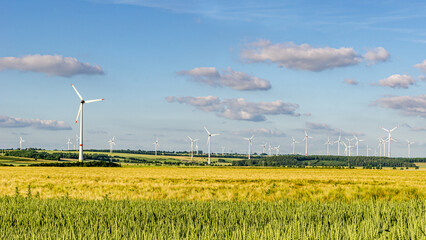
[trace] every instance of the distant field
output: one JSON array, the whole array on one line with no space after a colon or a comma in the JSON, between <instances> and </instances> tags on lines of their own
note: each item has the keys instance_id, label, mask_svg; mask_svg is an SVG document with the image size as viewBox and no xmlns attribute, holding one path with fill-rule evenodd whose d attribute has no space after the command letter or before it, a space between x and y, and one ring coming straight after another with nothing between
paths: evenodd
<instances>
[{"instance_id":1,"label":"distant field","mask_svg":"<svg viewBox=\"0 0 426 240\"><path fill-rule=\"evenodd\" d=\"M106 196L112 199L167 199L190 200L242 200L255 201L259 200L272 201L283 199L300 200L319 200L326 201L367 199L391 200L424 199L426 195L426 171L420 170L387 170L341 169L300 169L266 168L202 167L147 167L113 168L65 168L43 167L0 167L0 196L11 196L15 194L16 187L21 194L27 193L29 184L33 194L39 193L42 198L54 198L67 196L82 199L101 199Z\"/></svg>"}]
</instances>

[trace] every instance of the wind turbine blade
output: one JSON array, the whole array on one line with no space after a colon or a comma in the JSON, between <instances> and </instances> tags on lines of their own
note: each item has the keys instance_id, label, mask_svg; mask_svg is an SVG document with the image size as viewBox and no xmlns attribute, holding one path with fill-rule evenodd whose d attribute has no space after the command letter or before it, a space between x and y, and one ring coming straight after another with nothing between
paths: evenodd
<instances>
[{"instance_id":1,"label":"wind turbine blade","mask_svg":"<svg viewBox=\"0 0 426 240\"><path fill-rule=\"evenodd\" d=\"M76 119L75 123L77 123L77 122L82 110L82 104L80 104L80 105Z\"/></svg>"},{"instance_id":2,"label":"wind turbine blade","mask_svg":"<svg viewBox=\"0 0 426 240\"><path fill-rule=\"evenodd\" d=\"M382 127L380 128L387 132L389 131L389 130Z\"/></svg>"},{"instance_id":3,"label":"wind turbine blade","mask_svg":"<svg viewBox=\"0 0 426 240\"><path fill-rule=\"evenodd\" d=\"M195 142L199 140L200 139L197 139L193 140L193 142Z\"/></svg>"},{"instance_id":4,"label":"wind turbine blade","mask_svg":"<svg viewBox=\"0 0 426 240\"><path fill-rule=\"evenodd\" d=\"M211 134L211 136L217 136L222 134L217 133L219 134Z\"/></svg>"},{"instance_id":5,"label":"wind turbine blade","mask_svg":"<svg viewBox=\"0 0 426 240\"><path fill-rule=\"evenodd\" d=\"M191 137L187 136L192 142L193 140Z\"/></svg>"},{"instance_id":6,"label":"wind turbine blade","mask_svg":"<svg viewBox=\"0 0 426 240\"><path fill-rule=\"evenodd\" d=\"M253 134L250 139L251 141L254 137L254 136Z\"/></svg>"},{"instance_id":7,"label":"wind turbine blade","mask_svg":"<svg viewBox=\"0 0 426 240\"><path fill-rule=\"evenodd\" d=\"M86 103L90 103L95 102L102 101L105 99L96 99L94 100L90 100L84 102Z\"/></svg>"},{"instance_id":8,"label":"wind turbine blade","mask_svg":"<svg viewBox=\"0 0 426 240\"><path fill-rule=\"evenodd\" d=\"M207 135L212 135L210 133L204 125L204 127L205 131L209 134Z\"/></svg>"},{"instance_id":9,"label":"wind turbine blade","mask_svg":"<svg viewBox=\"0 0 426 240\"><path fill-rule=\"evenodd\" d=\"M392 129L389 131L391 132L397 129L399 127L397 126Z\"/></svg>"},{"instance_id":10,"label":"wind turbine blade","mask_svg":"<svg viewBox=\"0 0 426 240\"><path fill-rule=\"evenodd\" d=\"M71 82L71 85L79 97L81 101L82 100L84 99L82 97L77 90Z\"/></svg>"}]
</instances>

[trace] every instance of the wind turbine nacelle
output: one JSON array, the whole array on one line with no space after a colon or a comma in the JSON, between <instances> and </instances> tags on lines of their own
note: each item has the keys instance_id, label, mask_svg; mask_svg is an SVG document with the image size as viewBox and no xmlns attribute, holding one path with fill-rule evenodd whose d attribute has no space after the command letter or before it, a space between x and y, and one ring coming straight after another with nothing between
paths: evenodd
<instances>
[{"instance_id":1,"label":"wind turbine nacelle","mask_svg":"<svg viewBox=\"0 0 426 240\"><path fill-rule=\"evenodd\" d=\"M81 103L84 104L86 102L83 100L81 100Z\"/></svg>"}]
</instances>

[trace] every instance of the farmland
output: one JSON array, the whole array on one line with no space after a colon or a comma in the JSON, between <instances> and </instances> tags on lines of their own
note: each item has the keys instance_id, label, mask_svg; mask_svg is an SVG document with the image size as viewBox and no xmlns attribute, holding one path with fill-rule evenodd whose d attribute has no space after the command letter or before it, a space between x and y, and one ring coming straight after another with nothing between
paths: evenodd
<instances>
[{"instance_id":1,"label":"farmland","mask_svg":"<svg viewBox=\"0 0 426 240\"><path fill-rule=\"evenodd\" d=\"M15 167L0 167L0 195L11 196L15 194L16 188L24 194L29 185L34 194L38 192L42 198L55 198L67 196L80 199L101 199L107 195L112 199L143 199L147 200L162 199L182 200L259 201L276 201L282 199L316 201L386 200L404 200L420 198L424 199L426 195L426 170L396 170L388 169L378 170L356 169L326 169L316 168L312 169L228 167L162 167L89 168Z\"/></svg>"}]
</instances>

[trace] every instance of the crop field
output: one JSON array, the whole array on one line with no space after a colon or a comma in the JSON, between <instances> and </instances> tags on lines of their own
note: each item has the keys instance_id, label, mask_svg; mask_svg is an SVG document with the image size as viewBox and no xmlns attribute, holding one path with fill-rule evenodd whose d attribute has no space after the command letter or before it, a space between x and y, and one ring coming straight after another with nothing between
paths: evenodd
<instances>
[{"instance_id":1,"label":"crop field","mask_svg":"<svg viewBox=\"0 0 426 240\"><path fill-rule=\"evenodd\" d=\"M112 199L142 199L146 200L161 199L187 200L254 201L275 201L284 199L313 201L318 200L323 201L378 200L393 200L424 199L426 195L426 170L393 170L389 169L379 170L349 169L297 169L275 168L244 168L222 167L134 167L112 168L64 168L42 167L0 167L0 196L13 196L17 190L22 193L26 192L29 185L33 193L38 193L41 198L55 198L67 196L80 199L102 199L105 195Z\"/></svg>"}]
</instances>

